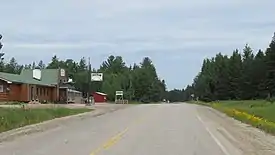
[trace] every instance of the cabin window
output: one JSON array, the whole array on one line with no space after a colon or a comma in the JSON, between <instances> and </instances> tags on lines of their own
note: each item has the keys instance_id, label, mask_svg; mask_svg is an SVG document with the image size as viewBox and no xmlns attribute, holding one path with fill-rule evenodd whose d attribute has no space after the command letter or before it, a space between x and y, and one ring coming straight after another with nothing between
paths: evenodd
<instances>
[{"instance_id":1,"label":"cabin window","mask_svg":"<svg viewBox=\"0 0 275 155\"><path fill-rule=\"evenodd\" d=\"M2 85L0 85L0 92L4 92L4 86Z\"/></svg>"}]
</instances>

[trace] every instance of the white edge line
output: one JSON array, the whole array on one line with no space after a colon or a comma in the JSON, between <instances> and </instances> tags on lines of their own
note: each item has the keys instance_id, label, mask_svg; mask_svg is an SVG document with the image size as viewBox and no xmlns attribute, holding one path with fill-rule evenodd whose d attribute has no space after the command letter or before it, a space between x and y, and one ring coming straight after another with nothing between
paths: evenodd
<instances>
[{"instance_id":1,"label":"white edge line","mask_svg":"<svg viewBox=\"0 0 275 155\"><path fill-rule=\"evenodd\" d=\"M202 119L198 114L197 116L198 120L202 123L206 130L213 139L221 149L225 155L230 155L230 154L218 139L218 137L217 139L215 135L214 137L214 135L205 124Z\"/></svg>"},{"instance_id":2,"label":"white edge line","mask_svg":"<svg viewBox=\"0 0 275 155\"><path fill-rule=\"evenodd\" d=\"M223 131L230 139L236 142L238 141L224 128L222 127L218 128Z\"/></svg>"}]
</instances>

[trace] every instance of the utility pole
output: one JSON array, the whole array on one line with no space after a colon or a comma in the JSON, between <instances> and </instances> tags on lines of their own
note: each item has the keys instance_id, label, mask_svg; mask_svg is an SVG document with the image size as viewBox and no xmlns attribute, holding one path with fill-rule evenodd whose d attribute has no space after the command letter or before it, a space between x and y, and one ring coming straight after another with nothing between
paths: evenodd
<instances>
[{"instance_id":1,"label":"utility pole","mask_svg":"<svg viewBox=\"0 0 275 155\"><path fill-rule=\"evenodd\" d=\"M91 88L90 90L91 84L91 69L90 56L88 59L88 103L90 103L91 97L90 99L91 92Z\"/></svg>"},{"instance_id":2,"label":"utility pole","mask_svg":"<svg viewBox=\"0 0 275 155\"><path fill-rule=\"evenodd\" d=\"M1 42L2 36L0 33L0 51L2 49L3 45ZM3 59L4 53L1 52L0 55L0 60L2 61L4 58Z\"/></svg>"}]
</instances>

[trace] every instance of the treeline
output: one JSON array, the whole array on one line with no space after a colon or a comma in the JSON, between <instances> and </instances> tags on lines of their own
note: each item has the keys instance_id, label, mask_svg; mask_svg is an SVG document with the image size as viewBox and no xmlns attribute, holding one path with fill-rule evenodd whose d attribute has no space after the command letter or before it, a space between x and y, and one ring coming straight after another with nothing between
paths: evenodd
<instances>
[{"instance_id":1,"label":"treeline","mask_svg":"<svg viewBox=\"0 0 275 155\"><path fill-rule=\"evenodd\" d=\"M91 68L91 72L101 72L104 74L104 78L103 82L89 82L89 71L90 67L87 61L84 57L78 62L71 59L64 60L60 60L57 56L54 56L49 64L45 65L42 59L38 64L34 63L23 65L18 64L15 58L13 58L7 63L1 62L0 67L0 71L10 73L19 74L23 68L29 69L40 68L42 69L45 68L51 69L62 68L66 69L69 77L73 79L75 88L80 91L85 95L89 92L99 91L108 94L108 100L115 100L115 91L120 90L124 91L124 98L130 100L134 100L148 102L155 102L160 101L164 99L166 90L166 86L165 81L160 79L157 74L156 69L149 57L145 57L140 64L135 64L127 67L121 56L109 56L107 60L102 63L99 69Z\"/></svg>"},{"instance_id":2,"label":"treeline","mask_svg":"<svg viewBox=\"0 0 275 155\"><path fill-rule=\"evenodd\" d=\"M192 97L193 91L193 90L192 86L188 86L184 89L176 89L168 91L166 93L164 98L167 100L169 100L171 102L182 102L191 100L195 97Z\"/></svg>"},{"instance_id":3,"label":"treeline","mask_svg":"<svg viewBox=\"0 0 275 155\"><path fill-rule=\"evenodd\" d=\"M201 70L195 78L193 84L189 88L189 93L194 94L194 98L198 97L201 100L205 101L226 100L240 100L261 99L272 98L275 94L275 37L273 37L271 42L268 47L265 51L259 50L254 52L249 45L246 45L242 51L237 50L239 49L234 50L230 56L219 53L214 57L209 59L205 59L202 66Z\"/></svg>"}]
</instances>

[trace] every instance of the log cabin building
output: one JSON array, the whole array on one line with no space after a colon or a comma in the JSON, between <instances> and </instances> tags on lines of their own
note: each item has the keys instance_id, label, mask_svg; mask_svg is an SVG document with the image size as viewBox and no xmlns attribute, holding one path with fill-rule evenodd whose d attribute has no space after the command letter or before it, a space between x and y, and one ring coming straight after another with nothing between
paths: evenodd
<instances>
[{"instance_id":1,"label":"log cabin building","mask_svg":"<svg viewBox=\"0 0 275 155\"><path fill-rule=\"evenodd\" d=\"M68 92L72 89L68 81L69 79L64 69L33 69L35 70L29 69L23 69L20 74L12 74L8 73L0 72L0 102L6 101L7 102L12 101L27 102L36 100L37 101L43 102L66 103L68 102ZM76 91L80 98L82 98L82 93L77 91Z\"/></svg>"}]
</instances>

